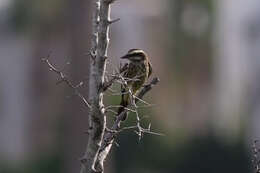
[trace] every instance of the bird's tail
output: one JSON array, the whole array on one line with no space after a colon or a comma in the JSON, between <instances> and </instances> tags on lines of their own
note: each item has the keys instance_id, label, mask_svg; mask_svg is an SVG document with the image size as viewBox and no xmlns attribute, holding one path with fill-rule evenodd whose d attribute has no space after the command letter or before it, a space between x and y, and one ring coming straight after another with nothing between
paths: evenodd
<instances>
[{"instance_id":1,"label":"bird's tail","mask_svg":"<svg viewBox=\"0 0 260 173\"><path fill-rule=\"evenodd\" d=\"M128 99L129 101L129 94L122 94L122 99L121 100L120 107L119 107L117 115L119 116L127 107L129 103ZM124 115L123 115L121 120L124 121L127 119L128 113L129 112L125 112Z\"/></svg>"}]
</instances>

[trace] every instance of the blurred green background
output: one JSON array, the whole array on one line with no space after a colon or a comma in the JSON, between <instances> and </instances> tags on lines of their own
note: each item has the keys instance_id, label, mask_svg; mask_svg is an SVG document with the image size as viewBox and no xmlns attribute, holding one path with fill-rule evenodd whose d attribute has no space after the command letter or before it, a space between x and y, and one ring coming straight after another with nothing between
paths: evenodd
<instances>
[{"instance_id":1,"label":"blurred green background","mask_svg":"<svg viewBox=\"0 0 260 173\"><path fill-rule=\"evenodd\" d=\"M106 172L125 173L135 172L140 173L208 173L227 172L245 173L252 172L251 157L251 141L260 138L260 117L260 84L258 77L260 70L260 8L260 2L256 0L159 0L117 0L112 7L111 17L122 19L111 26L109 51L108 74L120 65L118 58L132 48L140 48L148 52L153 65L153 75L159 77L161 81L144 99L155 106L140 109L141 116L149 116L143 120L144 127L151 123L153 131L162 133L167 136L146 135L140 142L134 132L128 131L121 134L117 141L120 147L114 146L106 162ZM76 85L83 80L84 86L79 90L87 96L88 86L89 58L86 54L90 48L91 26L91 0L0 0L0 147L0 173L64 173L79 172L80 166L79 159L85 151L88 136L83 132L87 130L88 111L81 102L65 84L55 85L57 78L40 59L50 54L50 60L66 73ZM110 92L106 92L105 105L119 104L120 97ZM123 125L131 125L135 123L134 115ZM109 119L113 119L112 115L108 114Z\"/></svg>"}]
</instances>

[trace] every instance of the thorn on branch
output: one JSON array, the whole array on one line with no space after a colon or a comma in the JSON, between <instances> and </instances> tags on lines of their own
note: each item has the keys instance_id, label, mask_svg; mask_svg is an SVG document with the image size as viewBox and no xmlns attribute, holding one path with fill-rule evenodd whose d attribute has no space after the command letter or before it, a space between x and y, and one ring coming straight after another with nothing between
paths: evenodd
<instances>
[{"instance_id":1,"label":"thorn on branch","mask_svg":"<svg viewBox=\"0 0 260 173\"><path fill-rule=\"evenodd\" d=\"M82 87L84 83L83 82L82 80L77 86L76 84L76 88Z\"/></svg>"},{"instance_id":2,"label":"thorn on branch","mask_svg":"<svg viewBox=\"0 0 260 173\"><path fill-rule=\"evenodd\" d=\"M102 56L104 57L101 57L103 61L107 60L109 58L106 56Z\"/></svg>"},{"instance_id":3,"label":"thorn on branch","mask_svg":"<svg viewBox=\"0 0 260 173\"><path fill-rule=\"evenodd\" d=\"M120 146L119 143L118 144L115 140L114 143L118 148Z\"/></svg>"},{"instance_id":4,"label":"thorn on branch","mask_svg":"<svg viewBox=\"0 0 260 173\"><path fill-rule=\"evenodd\" d=\"M119 21L121 19L119 18L116 19L108 21L109 26L110 25Z\"/></svg>"},{"instance_id":5,"label":"thorn on branch","mask_svg":"<svg viewBox=\"0 0 260 173\"><path fill-rule=\"evenodd\" d=\"M110 4L115 2L117 0L104 0L105 3Z\"/></svg>"}]
</instances>

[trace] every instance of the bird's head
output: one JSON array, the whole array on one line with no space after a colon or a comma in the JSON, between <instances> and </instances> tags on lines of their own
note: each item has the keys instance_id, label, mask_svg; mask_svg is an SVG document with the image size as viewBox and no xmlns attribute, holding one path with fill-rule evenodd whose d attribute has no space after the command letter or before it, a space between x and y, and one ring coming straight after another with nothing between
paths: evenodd
<instances>
[{"instance_id":1,"label":"bird's head","mask_svg":"<svg viewBox=\"0 0 260 173\"><path fill-rule=\"evenodd\" d=\"M147 59L147 55L143 50L139 49L130 49L127 54L120 58L123 59L127 59L132 62L141 62L146 60Z\"/></svg>"}]
</instances>

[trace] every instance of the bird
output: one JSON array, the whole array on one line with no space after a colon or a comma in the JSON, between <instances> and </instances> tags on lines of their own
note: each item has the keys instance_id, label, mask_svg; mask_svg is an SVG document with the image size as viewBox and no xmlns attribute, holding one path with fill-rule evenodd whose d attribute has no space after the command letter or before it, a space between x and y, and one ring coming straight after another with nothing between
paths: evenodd
<instances>
[{"instance_id":1,"label":"bird","mask_svg":"<svg viewBox=\"0 0 260 173\"><path fill-rule=\"evenodd\" d=\"M121 85L121 100L120 105L118 109L117 116L119 116L126 108L129 104L131 98L132 98L130 94L132 94L132 96L136 96L136 95L141 88L148 79L152 73L152 66L147 54L144 50L140 49L131 49L120 59L127 59L128 61L120 70L120 72L125 82L125 83ZM127 118L128 114L126 111L122 117L121 121L125 121Z\"/></svg>"}]
</instances>

